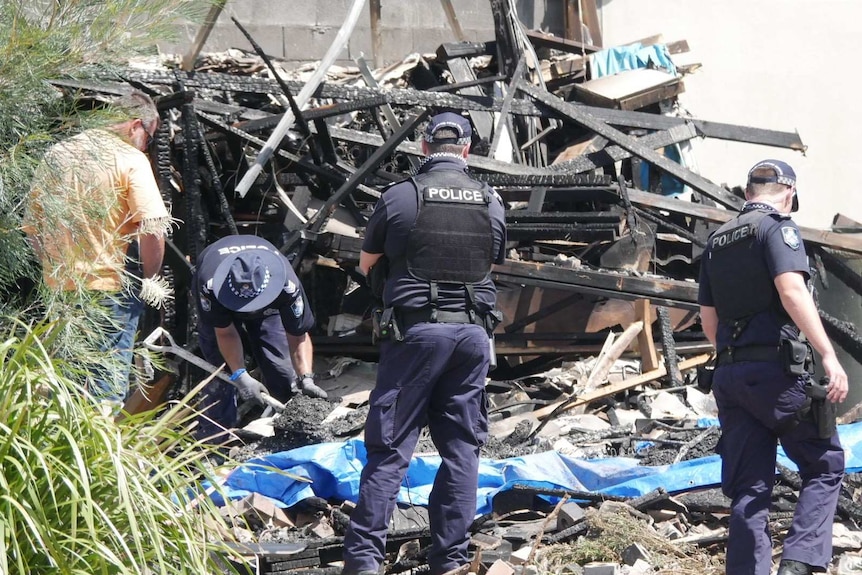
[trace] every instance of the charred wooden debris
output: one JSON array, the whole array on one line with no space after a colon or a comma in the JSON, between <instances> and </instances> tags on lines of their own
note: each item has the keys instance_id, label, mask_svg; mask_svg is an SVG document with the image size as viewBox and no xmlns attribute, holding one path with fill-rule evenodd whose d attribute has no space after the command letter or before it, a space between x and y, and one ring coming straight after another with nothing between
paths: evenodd
<instances>
[{"instance_id":1,"label":"charred wooden debris","mask_svg":"<svg viewBox=\"0 0 862 575\"><path fill-rule=\"evenodd\" d=\"M165 122L155 141L154 163L163 193L181 224L170 239L165 274L174 283L174 305L151 323L165 326L180 344L195 347L194 303L188 293L191 266L200 250L220 236L240 232L265 236L291 258L311 298L318 321L315 343L317 355L374 358L368 317L370 294L356 267L365 223L384 185L409 175L422 161L417 136L429 114L446 109L468 114L475 129L469 165L475 176L495 187L505 201L509 238L507 262L492 271L505 319L495 333L500 366L492 375L501 381L535 374L568 361L601 355L605 368L619 358L640 358L640 377L677 387L692 380L693 368L705 361L710 348L697 323L696 300L699 257L709 233L741 207L741 189L714 184L685 165L692 164L691 140L711 138L803 151L805 146L797 133L699 120L683 113L676 97L684 91L683 77L697 64L673 66L671 56L687 51L686 41L658 45L659 36L639 42L666 57L641 68L596 77L598 47L527 30L514 22L505 0L492 1L496 37L490 41L445 43L434 54L414 55L375 71L360 57L353 66L322 69L309 65L291 69L266 55L235 19L258 53L237 50L198 57L194 71L185 72L169 59L112 72L95 72L89 80L56 80L55 86L85 103L134 87L154 95ZM862 251L858 224L838 217L834 231L801 229L822 290L838 282L858 299L862 281L853 261ZM862 362L862 341L851 320L821 311L830 335L856 362ZM588 394L607 380L607 371L592 374ZM619 331L627 340L610 346Z\"/></svg>"},{"instance_id":2,"label":"charred wooden debris","mask_svg":"<svg viewBox=\"0 0 862 575\"><path fill-rule=\"evenodd\" d=\"M237 50L198 57L194 71L186 72L167 60L76 80L56 80L53 85L82 102L98 102L131 86L154 95L164 120L152 155L163 193L180 225L170 238L165 275L174 283L174 304L149 324L166 326L180 345L196 347L194 302L188 293L191 265L204 247L224 234L247 233L266 237L291 258L311 299L319 326L313 335L317 357L375 359L368 316L371 295L356 269L364 227L383 186L409 175L422 161L417 135L431 112L450 109L470 116L475 135L469 163L473 175L495 187L507 204L508 259L492 271L505 319L496 332L499 367L491 374L493 456L532 453L544 447L577 456L640 454L651 464L671 463L712 452L718 430L691 428L691 419L710 414L707 398L695 390L696 368L708 360L710 349L696 316L698 262L709 233L741 207L741 190L715 184L688 167L693 139L710 138L804 151L799 134L695 119L677 105L685 74L697 65L677 66L675 74L653 66L595 78L591 57L600 47L525 30L512 22L503 0L493 0L496 36L492 41L446 43L428 55L411 54L400 62L373 71L362 58L349 67L329 67L325 80L306 94L314 65L291 69L264 54ZM717 490L672 497L661 489L634 499L532 488L505 491L489 517L477 520L472 540L478 561L496 575L537 564L539 548L603 535L611 523L601 513L626 517L645 528L643 540L679 541L664 552L676 560L667 572L713 571L696 550L722 547L728 504ZM239 552L258 557L263 572L336 573L347 508L314 499L287 511L255 499L228 507L225 513L256 525ZM862 252L860 225L838 219L832 231L801 229L822 290L840 282L858 300L862 279L852 263ZM427 544L427 523L417 506L393 525L388 573L422 572L422 552ZM831 337L857 362L862 362L862 341L851 320L820 311ZM333 433L304 421L299 443L344 438L349 432ZM351 405L346 389L336 395L354 412L350 433L361 432L361 411L370 383ZM621 556L659 566L632 538L629 524ZM792 507L792 476L786 489L776 489L776 510ZM862 521L859 506L850 502L838 514L852 526ZM685 40L660 46L669 57L687 50ZM553 567L557 573L591 555L585 551ZM644 440L655 446L650 459L636 445ZM847 498L860 497L859 481L847 486ZM779 511L775 518L778 528L788 518Z\"/></svg>"}]
</instances>

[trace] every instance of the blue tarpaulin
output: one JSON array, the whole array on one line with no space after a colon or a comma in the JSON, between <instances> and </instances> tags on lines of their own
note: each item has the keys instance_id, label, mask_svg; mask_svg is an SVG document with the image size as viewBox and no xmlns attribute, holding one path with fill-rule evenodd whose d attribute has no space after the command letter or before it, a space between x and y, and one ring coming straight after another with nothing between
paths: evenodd
<instances>
[{"instance_id":1,"label":"blue tarpaulin","mask_svg":"<svg viewBox=\"0 0 862 575\"><path fill-rule=\"evenodd\" d=\"M646 47L639 43L606 49L591 54L591 74L593 79L615 74L623 71L650 67L654 68L663 69L676 76L676 69L665 44L654 44Z\"/></svg>"},{"instance_id":2,"label":"blue tarpaulin","mask_svg":"<svg viewBox=\"0 0 862 575\"><path fill-rule=\"evenodd\" d=\"M477 515L491 512L493 495L519 485L636 497L660 487L671 493L718 485L720 481L720 457L715 455L663 466L640 466L636 458L617 457L585 460L568 457L552 450L543 453L497 460L481 459L479 474ZM246 462L232 472L225 482L225 494L231 498L240 498L254 492L267 496L284 506L289 507L306 498L316 496L328 499L357 501L359 478L366 456L364 444L360 439L344 442L317 444L270 455ZM419 456L412 459L399 495L399 502L425 506L441 459L437 456ZM845 450L847 472L862 471L862 422L839 426L839 433ZM779 448L779 463L792 469L797 468Z\"/></svg>"}]
</instances>

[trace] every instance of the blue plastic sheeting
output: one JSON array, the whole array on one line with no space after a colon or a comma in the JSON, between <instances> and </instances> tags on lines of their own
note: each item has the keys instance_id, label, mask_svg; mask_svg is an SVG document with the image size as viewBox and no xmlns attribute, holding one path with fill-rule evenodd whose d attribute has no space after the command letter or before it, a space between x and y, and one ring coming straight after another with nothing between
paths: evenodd
<instances>
[{"instance_id":1,"label":"blue plastic sheeting","mask_svg":"<svg viewBox=\"0 0 862 575\"><path fill-rule=\"evenodd\" d=\"M606 49L591 54L591 70L593 79L615 74L623 71L650 67L663 69L675 76L677 75L675 66L671 59L666 44L656 44L644 47L640 42L634 44Z\"/></svg>"},{"instance_id":2,"label":"blue plastic sheeting","mask_svg":"<svg viewBox=\"0 0 862 575\"><path fill-rule=\"evenodd\" d=\"M716 455L663 466L640 466L635 458L576 459L549 451L528 456L496 460L482 459L479 472L477 515L491 512L493 495L519 485L636 497L660 487L671 493L718 485L720 481L720 458ZM364 444L360 439L341 443L326 443L304 447L248 461L234 471L225 482L225 492L231 498L240 498L254 492L270 497L283 506L291 506L308 497L317 496L329 499L357 501L359 478L366 456ZM420 456L412 459L399 494L399 502L425 506L441 459L437 456ZM846 456L846 470L853 473L862 470L862 421L852 424L839 426L839 432ZM794 465L779 448L779 463L794 470Z\"/></svg>"}]
</instances>

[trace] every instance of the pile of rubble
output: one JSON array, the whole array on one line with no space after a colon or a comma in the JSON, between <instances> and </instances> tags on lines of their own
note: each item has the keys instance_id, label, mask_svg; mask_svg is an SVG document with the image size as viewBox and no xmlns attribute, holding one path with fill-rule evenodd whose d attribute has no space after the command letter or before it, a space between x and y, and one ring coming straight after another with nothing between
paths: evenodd
<instances>
[{"instance_id":1,"label":"pile of rubble","mask_svg":"<svg viewBox=\"0 0 862 575\"><path fill-rule=\"evenodd\" d=\"M251 233L267 238L291 258L310 297L318 327L313 335L317 358L333 376L320 382L339 403L295 397L287 412L238 432L245 442L232 454L239 462L294 448L361 437L376 352L370 336L370 293L357 267L364 226L383 186L407 176L421 161L416 135L432 111L454 110L468 114L476 132L468 165L475 177L494 186L505 202L509 238L507 261L492 269L505 319L495 333L500 366L490 375L492 437L482 454L489 459L526 456L549 450L574 458L630 457L647 466L664 466L711 456L720 430L696 423L715 416L711 397L696 390L696 368L708 360L711 349L697 321L697 267L707 236L742 204L740 190L716 185L693 171L692 139L713 138L801 151L806 148L796 133L699 120L683 112L677 98L696 63L682 63L686 41L665 43L658 37L604 50L588 43L522 30L507 0L493 0L496 36L493 41L444 43L434 54L412 54L386 68L371 70L361 58L353 66L288 68L265 54L238 51L200 56L190 72L169 57L115 71L95 70L91 79L56 79L54 86L87 105L134 87L154 95L165 122L155 141L155 167L166 202L181 225L169 240L166 271L177 297L165 315L146 319L141 329L163 324L180 344L194 350L196 318L189 292L190 265L205 246L228 233ZM660 488L636 498L526 486L502 491L473 527L474 572L669 573L719 573L726 535L728 501L714 488L673 495ZM284 509L256 494L224 507L241 550L260 561L259 573L339 573L340 540L351 505L315 496ZM841 284L858 301L862 280L847 260L862 253L860 226L838 215L832 232L802 228L802 235L818 271L818 290ZM421 572L429 535L422 507L401 508L392 527L387 573ZM862 548L859 474L847 477L834 540L837 554ZM857 362L862 362L862 341L852 322L820 310L830 336ZM773 524L777 536L787 527L799 478L783 470L775 494ZM186 367L162 375L149 401L186 390L200 375ZM859 558L847 553L837 562L845 574ZM844 423L853 421L859 409L846 413Z\"/></svg>"},{"instance_id":2,"label":"pile of rubble","mask_svg":"<svg viewBox=\"0 0 862 575\"><path fill-rule=\"evenodd\" d=\"M574 491L526 482L494 495L492 509L476 519L471 529L471 553L474 559L469 572L496 575L523 573L623 574L628 573L722 573L730 502L716 485L670 495L662 486L633 498L590 491ZM574 457L593 458L619 456L635 457L643 466L661 466L713 456L721 431L715 426L702 427L679 411L674 418L661 412L660 401L641 400L639 409L617 404L597 413L572 416L535 435L523 424L507 437L492 437L481 453L488 460L526 456L565 442ZM235 549L256 564L257 573L340 574L343 537L352 507L351 502L310 496L287 508L276 506L272 499L255 493L227 504L222 511L237 542ZM232 450L232 459L266 466L266 455L324 442L341 441L360 434L367 407L348 408L359 397L354 390L341 402L296 396L284 413L256 422L242 433L246 443ZM386 573L423 573L427 568L423 560L431 541L425 507L399 505L390 524ZM832 537L835 550L834 574L855 574L862 563L862 473L846 476ZM779 465L770 518L776 560L781 553L781 540L790 524L801 480L795 472ZM322 381L332 394L345 390L335 378ZM694 413L702 396L691 403L677 399L679 407ZM424 437L416 451L429 451L430 441ZM374 374L361 365L359 380ZM269 426L271 437L254 436ZM660 417L650 417L641 410L650 408Z\"/></svg>"}]
</instances>

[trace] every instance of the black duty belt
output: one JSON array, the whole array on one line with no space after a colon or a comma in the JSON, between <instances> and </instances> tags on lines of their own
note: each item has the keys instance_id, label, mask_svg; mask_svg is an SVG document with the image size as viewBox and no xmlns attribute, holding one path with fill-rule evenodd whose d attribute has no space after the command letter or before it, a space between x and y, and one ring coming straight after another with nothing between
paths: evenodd
<instances>
[{"instance_id":1,"label":"black duty belt","mask_svg":"<svg viewBox=\"0 0 862 575\"><path fill-rule=\"evenodd\" d=\"M401 308L396 308L396 316L403 334L415 324L428 322L433 323L462 324L469 324L484 325L484 318L483 314L475 313L471 314L465 311L459 312L451 312L431 309L427 308L418 310L408 310Z\"/></svg>"},{"instance_id":2,"label":"black duty belt","mask_svg":"<svg viewBox=\"0 0 862 575\"><path fill-rule=\"evenodd\" d=\"M780 351L778 346L744 346L742 347L728 347L718 354L716 365L720 366L732 363L741 362L768 362L781 360Z\"/></svg>"}]
</instances>

